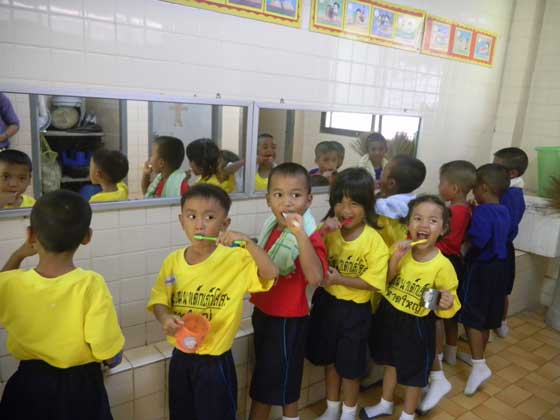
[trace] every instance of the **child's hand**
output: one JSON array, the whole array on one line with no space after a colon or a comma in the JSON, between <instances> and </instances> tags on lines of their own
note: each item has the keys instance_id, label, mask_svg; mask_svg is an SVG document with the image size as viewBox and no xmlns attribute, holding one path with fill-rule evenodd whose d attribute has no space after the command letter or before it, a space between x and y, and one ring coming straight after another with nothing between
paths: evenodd
<instances>
[{"instance_id":1,"label":"child's hand","mask_svg":"<svg viewBox=\"0 0 560 420\"><path fill-rule=\"evenodd\" d=\"M162 324L163 329L166 335L170 336L174 336L179 329L184 325L184 321L178 316L169 314L165 319Z\"/></svg>"},{"instance_id":2,"label":"child's hand","mask_svg":"<svg viewBox=\"0 0 560 420\"><path fill-rule=\"evenodd\" d=\"M339 280L340 280L341 276L337 269L329 266L329 267L326 273L325 273L322 285L326 287L331 285L338 284Z\"/></svg>"},{"instance_id":3,"label":"child's hand","mask_svg":"<svg viewBox=\"0 0 560 420\"><path fill-rule=\"evenodd\" d=\"M233 231L226 231L224 232L220 232L218 236L217 243L229 247L234 245L234 241L243 241L248 242L252 240L245 234Z\"/></svg>"},{"instance_id":4,"label":"child's hand","mask_svg":"<svg viewBox=\"0 0 560 420\"><path fill-rule=\"evenodd\" d=\"M37 253L36 249L32 246L28 238L14 253L17 257L22 259L22 260L26 258L34 255Z\"/></svg>"},{"instance_id":5,"label":"child's hand","mask_svg":"<svg viewBox=\"0 0 560 420\"><path fill-rule=\"evenodd\" d=\"M393 253L392 258L396 258L397 261L399 261L410 251L412 247L411 246L412 241L408 240L404 240L406 241L400 241L395 244Z\"/></svg>"},{"instance_id":6,"label":"child's hand","mask_svg":"<svg viewBox=\"0 0 560 420\"><path fill-rule=\"evenodd\" d=\"M321 234L324 235L335 231L341 228L341 224L338 219L338 218L334 217L330 217L326 219L325 219L323 223L323 227L321 229Z\"/></svg>"},{"instance_id":7,"label":"child's hand","mask_svg":"<svg viewBox=\"0 0 560 420\"><path fill-rule=\"evenodd\" d=\"M454 300L453 296L449 291L445 290L441 290L440 293L440 297L438 305L439 309L444 310L450 309L453 306Z\"/></svg>"},{"instance_id":8,"label":"child's hand","mask_svg":"<svg viewBox=\"0 0 560 420\"><path fill-rule=\"evenodd\" d=\"M296 236L304 232L303 227L303 218L300 214L296 213L282 213L286 221L286 224L291 233Z\"/></svg>"},{"instance_id":9,"label":"child's hand","mask_svg":"<svg viewBox=\"0 0 560 420\"><path fill-rule=\"evenodd\" d=\"M149 176L152 174L153 170L152 165L148 162L150 161L146 161L144 164L143 169L143 175L145 176Z\"/></svg>"},{"instance_id":10,"label":"child's hand","mask_svg":"<svg viewBox=\"0 0 560 420\"><path fill-rule=\"evenodd\" d=\"M109 368L113 368L119 365L122 361L122 359L123 351L120 351L119 353L112 358L107 360L104 360L103 363L104 364Z\"/></svg>"},{"instance_id":11,"label":"child's hand","mask_svg":"<svg viewBox=\"0 0 560 420\"><path fill-rule=\"evenodd\" d=\"M19 194L14 192L0 192L0 208L2 208L8 205L15 206L19 198Z\"/></svg>"}]
</instances>

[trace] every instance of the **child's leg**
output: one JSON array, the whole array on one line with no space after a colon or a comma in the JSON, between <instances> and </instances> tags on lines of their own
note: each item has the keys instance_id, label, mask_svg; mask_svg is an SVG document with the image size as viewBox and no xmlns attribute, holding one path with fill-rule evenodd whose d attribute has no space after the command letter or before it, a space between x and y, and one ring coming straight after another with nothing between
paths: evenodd
<instances>
[{"instance_id":1,"label":"child's leg","mask_svg":"<svg viewBox=\"0 0 560 420\"><path fill-rule=\"evenodd\" d=\"M421 395L421 388L419 387L405 386L405 397L403 407L403 412L409 415L414 416L418 403L419 399Z\"/></svg>"},{"instance_id":2,"label":"child's leg","mask_svg":"<svg viewBox=\"0 0 560 420\"><path fill-rule=\"evenodd\" d=\"M435 407L439 402L452 388L451 384L447 379L442 368L442 363L445 331L444 330L444 322L441 318L436 321L436 355L435 355L430 376L430 381L427 392L418 407L419 411L423 412L427 412Z\"/></svg>"},{"instance_id":3,"label":"child's leg","mask_svg":"<svg viewBox=\"0 0 560 420\"><path fill-rule=\"evenodd\" d=\"M469 339L469 343L471 350L473 367L469 376L464 392L468 396L473 395L484 382L491 377L492 372L487 365L484 356L484 351L488 342L489 330L480 330L472 328L466 328Z\"/></svg>"},{"instance_id":4,"label":"child's leg","mask_svg":"<svg viewBox=\"0 0 560 420\"><path fill-rule=\"evenodd\" d=\"M455 365L456 361L457 350L458 332L458 324L456 319L444 319L445 335L445 339L446 343L444 347L444 360L451 365Z\"/></svg>"},{"instance_id":5,"label":"child's leg","mask_svg":"<svg viewBox=\"0 0 560 420\"><path fill-rule=\"evenodd\" d=\"M340 401L340 395L341 383L342 379L336 370L335 365L330 365L325 368L326 390L327 400L332 401Z\"/></svg>"},{"instance_id":6,"label":"child's leg","mask_svg":"<svg viewBox=\"0 0 560 420\"><path fill-rule=\"evenodd\" d=\"M379 403L375 405L364 407L363 411L368 419L384 416L388 416L392 415L394 406L394 393L397 383L397 375L396 368L392 366L384 366L383 388L382 397ZM362 420L365 417L361 416Z\"/></svg>"}]
</instances>

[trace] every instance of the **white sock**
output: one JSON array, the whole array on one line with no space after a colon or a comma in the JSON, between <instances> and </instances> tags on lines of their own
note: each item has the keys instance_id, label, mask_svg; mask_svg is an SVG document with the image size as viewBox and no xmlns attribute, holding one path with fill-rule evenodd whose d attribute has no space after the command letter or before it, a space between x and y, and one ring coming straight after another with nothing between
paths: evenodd
<instances>
[{"instance_id":1,"label":"white sock","mask_svg":"<svg viewBox=\"0 0 560 420\"><path fill-rule=\"evenodd\" d=\"M457 346L451 346L446 344L444 348L444 359L447 363L451 365L455 365L456 364L457 354Z\"/></svg>"},{"instance_id":2,"label":"white sock","mask_svg":"<svg viewBox=\"0 0 560 420\"><path fill-rule=\"evenodd\" d=\"M404 411L401 413L401 417L400 415L399 420L414 420L415 418L415 414L409 414Z\"/></svg>"},{"instance_id":3,"label":"white sock","mask_svg":"<svg viewBox=\"0 0 560 420\"><path fill-rule=\"evenodd\" d=\"M470 353L462 352L458 351L456 354L456 358L462 361L470 366L472 366L472 357Z\"/></svg>"},{"instance_id":4,"label":"white sock","mask_svg":"<svg viewBox=\"0 0 560 420\"><path fill-rule=\"evenodd\" d=\"M473 365L472 369L465 387L464 394L468 396L472 396L477 390L485 381L491 377L492 373L486 363L485 359L472 359Z\"/></svg>"},{"instance_id":5,"label":"white sock","mask_svg":"<svg viewBox=\"0 0 560 420\"><path fill-rule=\"evenodd\" d=\"M340 411L341 403L340 401L332 401L327 399L327 407L326 409L321 416L316 419L317 420L339 420Z\"/></svg>"},{"instance_id":6,"label":"white sock","mask_svg":"<svg viewBox=\"0 0 560 420\"><path fill-rule=\"evenodd\" d=\"M437 356L438 359L441 363L443 360L443 351L442 353L438 353Z\"/></svg>"},{"instance_id":7,"label":"white sock","mask_svg":"<svg viewBox=\"0 0 560 420\"><path fill-rule=\"evenodd\" d=\"M300 420L300 417L299 416L295 417L292 417L282 416L282 420Z\"/></svg>"},{"instance_id":8,"label":"white sock","mask_svg":"<svg viewBox=\"0 0 560 420\"><path fill-rule=\"evenodd\" d=\"M368 419L371 419L383 416L388 416L393 414L394 403L384 400L382 397L378 404L363 408L366 414Z\"/></svg>"},{"instance_id":9,"label":"white sock","mask_svg":"<svg viewBox=\"0 0 560 420\"><path fill-rule=\"evenodd\" d=\"M346 406L343 402L342 407L342 414L340 418L340 420L355 420L357 408L357 404L352 407Z\"/></svg>"},{"instance_id":10,"label":"white sock","mask_svg":"<svg viewBox=\"0 0 560 420\"><path fill-rule=\"evenodd\" d=\"M506 338L509 332L509 328L506 320L503 320L500 327L494 330L494 332L501 338Z\"/></svg>"},{"instance_id":11,"label":"white sock","mask_svg":"<svg viewBox=\"0 0 560 420\"><path fill-rule=\"evenodd\" d=\"M418 406L418 410L423 414L429 411L435 407L447 393L449 393L452 387L450 382L446 378L443 371L432 371L430 374L430 383L428 391Z\"/></svg>"}]
</instances>

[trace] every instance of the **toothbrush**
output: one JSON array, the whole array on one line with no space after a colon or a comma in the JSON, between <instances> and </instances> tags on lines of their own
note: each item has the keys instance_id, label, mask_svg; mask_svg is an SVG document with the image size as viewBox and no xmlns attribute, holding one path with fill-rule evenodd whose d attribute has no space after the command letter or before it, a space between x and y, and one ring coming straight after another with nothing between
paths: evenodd
<instances>
[{"instance_id":1,"label":"toothbrush","mask_svg":"<svg viewBox=\"0 0 560 420\"><path fill-rule=\"evenodd\" d=\"M330 232L328 232L328 227L326 226L324 226L318 231L321 236L323 236ZM341 227L352 222L353 219L352 218L348 218L340 222L340 227Z\"/></svg>"},{"instance_id":2,"label":"toothbrush","mask_svg":"<svg viewBox=\"0 0 560 420\"><path fill-rule=\"evenodd\" d=\"M283 212L282 213L282 217L283 215L284 219L287 219L287 216L291 213ZM302 225L298 222L294 222L294 226L298 228Z\"/></svg>"},{"instance_id":3,"label":"toothbrush","mask_svg":"<svg viewBox=\"0 0 560 420\"><path fill-rule=\"evenodd\" d=\"M217 238L216 237L212 237L200 235L194 235L194 239L200 240L215 241L213 242L217 241ZM241 240L237 240L233 241L233 246L241 247L245 247L246 246L246 242Z\"/></svg>"},{"instance_id":4,"label":"toothbrush","mask_svg":"<svg viewBox=\"0 0 560 420\"><path fill-rule=\"evenodd\" d=\"M410 243L411 248L412 247L417 245L421 245L422 244L427 243L427 239L422 239L420 240L414 241Z\"/></svg>"}]
</instances>

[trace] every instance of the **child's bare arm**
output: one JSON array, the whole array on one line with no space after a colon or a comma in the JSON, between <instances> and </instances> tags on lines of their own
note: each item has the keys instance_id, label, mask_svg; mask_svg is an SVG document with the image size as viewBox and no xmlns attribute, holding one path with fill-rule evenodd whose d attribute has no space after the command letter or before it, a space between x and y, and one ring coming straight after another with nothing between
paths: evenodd
<instances>
[{"instance_id":1,"label":"child's bare arm","mask_svg":"<svg viewBox=\"0 0 560 420\"><path fill-rule=\"evenodd\" d=\"M21 264L25 258L36 254L36 251L29 242L27 239L9 258L2 269L2 271L6 271L13 270L20 268Z\"/></svg>"},{"instance_id":2,"label":"child's bare arm","mask_svg":"<svg viewBox=\"0 0 560 420\"><path fill-rule=\"evenodd\" d=\"M259 278L267 280L276 278L279 274L279 270L270 257L267 252L260 248L246 235L238 232L230 231L221 232L219 236L218 242L226 246L231 246L236 241L244 241L246 244L246 248L254 260L258 268L258 274Z\"/></svg>"},{"instance_id":3,"label":"child's bare arm","mask_svg":"<svg viewBox=\"0 0 560 420\"><path fill-rule=\"evenodd\" d=\"M240 160L235 162L234 162L224 167L223 172L226 175L231 175L238 171L245 164L244 160Z\"/></svg>"},{"instance_id":4,"label":"child's bare arm","mask_svg":"<svg viewBox=\"0 0 560 420\"><path fill-rule=\"evenodd\" d=\"M438 305L439 309L444 310L450 309L453 306L454 302L454 297L449 291L445 290L441 290L440 293L440 299Z\"/></svg>"},{"instance_id":5,"label":"child's bare arm","mask_svg":"<svg viewBox=\"0 0 560 420\"><path fill-rule=\"evenodd\" d=\"M330 266L323 282L324 287L325 286L336 284L356 289L365 290L378 290L358 277L346 277L341 275L338 270Z\"/></svg>"},{"instance_id":6,"label":"child's bare arm","mask_svg":"<svg viewBox=\"0 0 560 420\"><path fill-rule=\"evenodd\" d=\"M396 276L398 272L398 265L401 260L411 248L411 241L401 241L397 243L396 242L394 251L390 258L387 273L387 283L390 283Z\"/></svg>"},{"instance_id":7,"label":"child's bare arm","mask_svg":"<svg viewBox=\"0 0 560 420\"><path fill-rule=\"evenodd\" d=\"M319 285L323 280L323 267L321 261L316 252L310 240L303 229L303 219L301 215L297 214L290 214L287 221L288 227L295 237L296 237L299 249L299 258L304 275L308 283L314 285Z\"/></svg>"},{"instance_id":8,"label":"child's bare arm","mask_svg":"<svg viewBox=\"0 0 560 420\"><path fill-rule=\"evenodd\" d=\"M142 193L145 194L147 190L150 183L150 181L152 170L151 166L148 161L146 161L143 168L143 172L141 181L141 185Z\"/></svg>"},{"instance_id":9,"label":"child's bare arm","mask_svg":"<svg viewBox=\"0 0 560 420\"><path fill-rule=\"evenodd\" d=\"M170 336L174 336L178 329L182 327L184 323L182 319L178 316L170 313L168 306L157 304L153 306L153 311L156 318L161 324L166 335Z\"/></svg>"}]
</instances>

